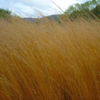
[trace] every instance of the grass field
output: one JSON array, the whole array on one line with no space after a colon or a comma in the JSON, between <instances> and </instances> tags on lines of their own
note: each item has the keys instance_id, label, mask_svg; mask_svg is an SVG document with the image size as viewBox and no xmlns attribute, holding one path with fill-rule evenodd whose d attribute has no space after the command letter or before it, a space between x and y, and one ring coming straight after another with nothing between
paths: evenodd
<instances>
[{"instance_id":1,"label":"grass field","mask_svg":"<svg viewBox=\"0 0 100 100\"><path fill-rule=\"evenodd\" d=\"M20 19L13 19L9 22L3 19L0 19L0 100L100 100L100 19L92 20L88 21L81 19L74 21L70 21L66 22L62 21L62 25L55 21L50 21L46 20L45 22L40 22L38 25L34 23L27 22Z\"/></svg>"}]
</instances>

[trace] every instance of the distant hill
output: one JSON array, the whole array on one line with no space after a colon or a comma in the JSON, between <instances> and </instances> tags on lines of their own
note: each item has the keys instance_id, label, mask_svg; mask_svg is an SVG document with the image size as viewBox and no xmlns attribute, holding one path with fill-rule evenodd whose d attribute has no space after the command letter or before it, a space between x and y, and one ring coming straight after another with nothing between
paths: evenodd
<instances>
[{"instance_id":1,"label":"distant hill","mask_svg":"<svg viewBox=\"0 0 100 100\"><path fill-rule=\"evenodd\" d=\"M27 21L33 22L37 20L42 20L44 17L40 18L22 18ZM51 20L58 20L58 19L60 15L53 15L49 16L44 16Z\"/></svg>"},{"instance_id":2,"label":"distant hill","mask_svg":"<svg viewBox=\"0 0 100 100\"><path fill-rule=\"evenodd\" d=\"M26 21L30 21L31 22L32 21L33 22L39 18L21 18Z\"/></svg>"},{"instance_id":3,"label":"distant hill","mask_svg":"<svg viewBox=\"0 0 100 100\"><path fill-rule=\"evenodd\" d=\"M58 19L60 15L52 15L50 16L46 16L47 18L52 19L58 20Z\"/></svg>"}]
</instances>

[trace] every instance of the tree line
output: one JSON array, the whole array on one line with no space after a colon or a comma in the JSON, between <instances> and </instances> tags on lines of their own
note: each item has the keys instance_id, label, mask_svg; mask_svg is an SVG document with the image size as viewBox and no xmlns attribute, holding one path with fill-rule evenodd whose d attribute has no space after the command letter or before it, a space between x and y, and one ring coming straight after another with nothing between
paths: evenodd
<instances>
[{"instance_id":1,"label":"tree line","mask_svg":"<svg viewBox=\"0 0 100 100\"><path fill-rule=\"evenodd\" d=\"M0 8L0 18L2 18L6 19L12 17L14 17L18 18L21 17L13 13L12 15L12 12L9 10L8 10Z\"/></svg>"},{"instance_id":2,"label":"tree line","mask_svg":"<svg viewBox=\"0 0 100 100\"><path fill-rule=\"evenodd\" d=\"M11 11L3 9L0 9L0 17L4 18L12 16L11 15Z\"/></svg>"},{"instance_id":3,"label":"tree line","mask_svg":"<svg viewBox=\"0 0 100 100\"><path fill-rule=\"evenodd\" d=\"M86 18L90 17L94 18L98 17L100 20L100 0L91 0L93 1L88 1L80 4L78 3L75 4L68 7L68 9L64 12L65 13L61 15L60 18L65 18L66 15L72 20L76 19L80 17Z\"/></svg>"}]
</instances>

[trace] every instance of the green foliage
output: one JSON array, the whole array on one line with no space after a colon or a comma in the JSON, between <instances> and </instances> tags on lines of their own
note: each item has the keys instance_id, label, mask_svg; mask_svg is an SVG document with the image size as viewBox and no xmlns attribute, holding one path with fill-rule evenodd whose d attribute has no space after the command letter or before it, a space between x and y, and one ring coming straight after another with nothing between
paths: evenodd
<instances>
[{"instance_id":1,"label":"green foliage","mask_svg":"<svg viewBox=\"0 0 100 100\"><path fill-rule=\"evenodd\" d=\"M93 1L88 1L81 4L77 3L73 5L69 6L69 7L65 12L64 14L70 16L68 17L72 20L75 19L79 17L88 18L88 16L94 17L93 16L94 13L94 15L95 15L99 18L100 18L99 13L100 15L100 0L91 0ZM92 15L91 13L92 13L93 13Z\"/></svg>"},{"instance_id":2,"label":"green foliage","mask_svg":"<svg viewBox=\"0 0 100 100\"><path fill-rule=\"evenodd\" d=\"M0 9L0 17L4 18L12 16L11 15L11 11L3 9Z\"/></svg>"},{"instance_id":3,"label":"green foliage","mask_svg":"<svg viewBox=\"0 0 100 100\"><path fill-rule=\"evenodd\" d=\"M92 11L99 19L100 17L100 5L97 5Z\"/></svg>"}]
</instances>

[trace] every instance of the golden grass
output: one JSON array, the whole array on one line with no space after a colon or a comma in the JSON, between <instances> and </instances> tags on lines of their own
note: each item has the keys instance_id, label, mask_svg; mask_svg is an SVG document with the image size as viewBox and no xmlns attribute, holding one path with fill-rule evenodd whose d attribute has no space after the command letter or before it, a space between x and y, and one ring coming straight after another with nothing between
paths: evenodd
<instances>
[{"instance_id":1,"label":"golden grass","mask_svg":"<svg viewBox=\"0 0 100 100\"><path fill-rule=\"evenodd\" d=\"M72 22L70 21L66 23L60 24L56 22L51 22L47 20L45 23L42 22L38 25L20 20L21 19L14 19L13 18L11 22L8 22L2 19L0 19L0 100L100 100L100 20L96 21L96 20L87 21L79 20Z\"/></svg>"}]
</instances>

